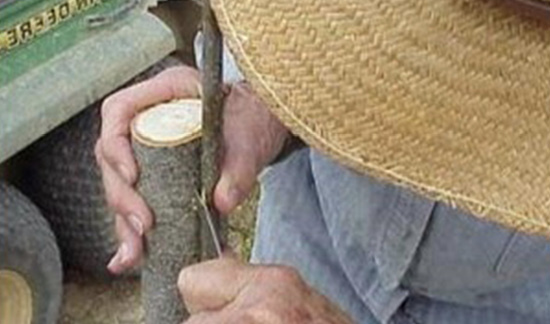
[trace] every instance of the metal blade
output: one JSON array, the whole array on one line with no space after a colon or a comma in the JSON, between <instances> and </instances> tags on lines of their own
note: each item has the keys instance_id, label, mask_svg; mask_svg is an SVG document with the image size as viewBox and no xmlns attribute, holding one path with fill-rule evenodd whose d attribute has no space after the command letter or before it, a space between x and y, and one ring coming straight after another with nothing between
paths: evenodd
<instances>
[{"instance_id":1,"label":"metal blade","mask_svg":"<svg viewBox=\"0 0 550 324\"><path fill-rule=\"evenodd\" d=\"M210 232L213 244L218 257L222 257L223 253L223 247L221 241L220 235L215 225L208 207L206 203L204 192L200 195L197 191L196 193L199 201L203 209L204 213L204 219L206 220L209 231Z\"/></svg>"}]
</instances>

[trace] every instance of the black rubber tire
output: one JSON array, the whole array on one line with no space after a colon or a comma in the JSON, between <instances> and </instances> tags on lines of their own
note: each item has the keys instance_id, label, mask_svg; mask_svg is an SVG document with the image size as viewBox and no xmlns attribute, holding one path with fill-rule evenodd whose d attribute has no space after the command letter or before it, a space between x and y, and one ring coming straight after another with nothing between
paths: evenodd
<instances>
[{"instance_id":1,"label":"black rubber tire","mask_svg":"<svg viewBox=\"0 0 550 324\"><path fill-rule=\"evenodd\" d=\"M114 219L106 204L99 169L94 158L94 146L98 136L100 127L100 105L96 104L89 107L28 148L22 155L20 187L22 192L35 202L51 225L57 237L62 254L65 267L85 271L100 276L109 276L106 265L116 250L116 239L114 231Z\"/></svg>"},{"instance_id":2,"label":"black rubber tire","mask_svg":"<svg viewBox=\"0 0 550 324\"><path fill-rule=\"evenodd\" d=\"M51 225L58 239L65 267L79 270L101 277L111 277L105 266L115 252L117 244L114 228L114 218L107 206L102 185L100 172L94 156L94 147L100 132L100 111L101 101L90 106L36 142L24 151L19 160L19 175L17 183L22 192L35 202ZM128 84L136 83L151 77L169 67L182 64L169 56L133 79ZM128 274L134 275L140 272L135 271Z\"/></svg>"},{"instance_id":3,"label":"black rubber tire","mask_svg":"<svg viewBox=\"0 0 550 324\"><path fill-rule=\"evenodd\" d=\"M13 270L23 277L31 289L33 302L33 324L55 324L58 318L62 297L62 269L60 257L54 234L36 206L13 187L0 181L0 270Z\"/></svg>"}]
</instances>

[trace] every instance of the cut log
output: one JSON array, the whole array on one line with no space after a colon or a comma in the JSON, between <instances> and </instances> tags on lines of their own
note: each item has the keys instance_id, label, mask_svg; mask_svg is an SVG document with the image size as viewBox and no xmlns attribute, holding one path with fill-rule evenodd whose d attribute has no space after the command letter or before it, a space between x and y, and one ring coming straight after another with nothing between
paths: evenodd
<instances>
[{"instance_id":1,"label":"cut log","mask_svg":"<svg viewBox=\"0 0 550 324\"><path fill-rule=\"evenodd\" d=\"M184 266L200 261L200 218L201 206L198 199L198 193L200 184L201 124L201 101L192 99L162 104L146 110L137 115L132 124L133 147L140 169L138 189L155 215L155 227L146 237L146 256L142 274L142 295L146 324L181 324L187 315L176 286L178 273Z\"/></svg>"}]
</instances>

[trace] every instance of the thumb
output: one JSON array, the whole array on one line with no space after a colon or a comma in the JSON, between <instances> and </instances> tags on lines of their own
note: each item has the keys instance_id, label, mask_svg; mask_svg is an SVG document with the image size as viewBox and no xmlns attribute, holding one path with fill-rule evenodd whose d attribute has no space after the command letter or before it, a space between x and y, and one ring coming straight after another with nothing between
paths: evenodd
<instances>
[{"instance_id":1,"label":"thumb","mask_svg":"<svg viewBox=\"0 0 550 324\"><path fill-rule=\"evenodd\" d=\"M248 158L243 154L238 154L232 150L227 150L221 169L220 179L215 187L214 196L214 203L218 211L223 214L228 214L236 208L239 204L243 202L251 191L255 183L258 172L256 163L253 158Z\"/></svg>"},{"instance_id":2,"label":"thumb","mask_svg":"<svg viewBox=\"0 0 550 324\"><path fill-rule=\"evenodd\" d=\"M180 272L178 280L178 287L188 311L192 314L208 311L212 311L221 309L234 300L253 278L256 272L255 266L246 264L241 262L236 259L228 257L212 260L185 268Z\"/></svg>"}]
</instances>

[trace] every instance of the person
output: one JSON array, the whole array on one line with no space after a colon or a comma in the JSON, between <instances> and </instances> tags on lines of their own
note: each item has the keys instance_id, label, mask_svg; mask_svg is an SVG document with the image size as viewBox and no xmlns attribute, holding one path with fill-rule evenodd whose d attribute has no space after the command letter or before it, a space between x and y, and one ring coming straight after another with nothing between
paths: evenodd
<instances>
[{"instance_id":1,"label":"person","mask_svg":"<svg viewBox=\"0 0 550 324\"><path fill-rule=\"evenodd\" d=\"M184 301L191 314L188 323L405 323L409 324L456 323L547 323L550 319L550 242L544 237L531 235L476 217L467 211L426 197L411 189L396 185L356 170L325 152L309 147L299 149L283 160L272 164L292 134L270 108L265 95L259 95L237 70L232 56L226 52L224 72L229 83L224 106L223 142L224 148L220 179L214 190L214 205L223 214L228 214L245 199L259 176L261 187L258 221L251 264L245 264L228 257L195 265L182 270L178 284ZM108 204L116 211L116 229L121 242L118 251L108 266L112 272L119 273L137 264L143 251L142 236L153 227L153 217L144 200L134 189L139 173L128 138L130 121L137 111L160 102L199 95L199 72L194 68L183 66L167 70L154 78L116 93L105 100L102 110L103 122L100 138L96 146L96 156L102 171ZM454 9L468 7L467 13L487 13L493 20L509 23L515 19L495 8L496 4L482 1L478 3L442 1L443 5ZM395 11L405 6L393 0L389 6ZM542 69L549 71L548 59Z\"/></svg>"}]
</instances>

